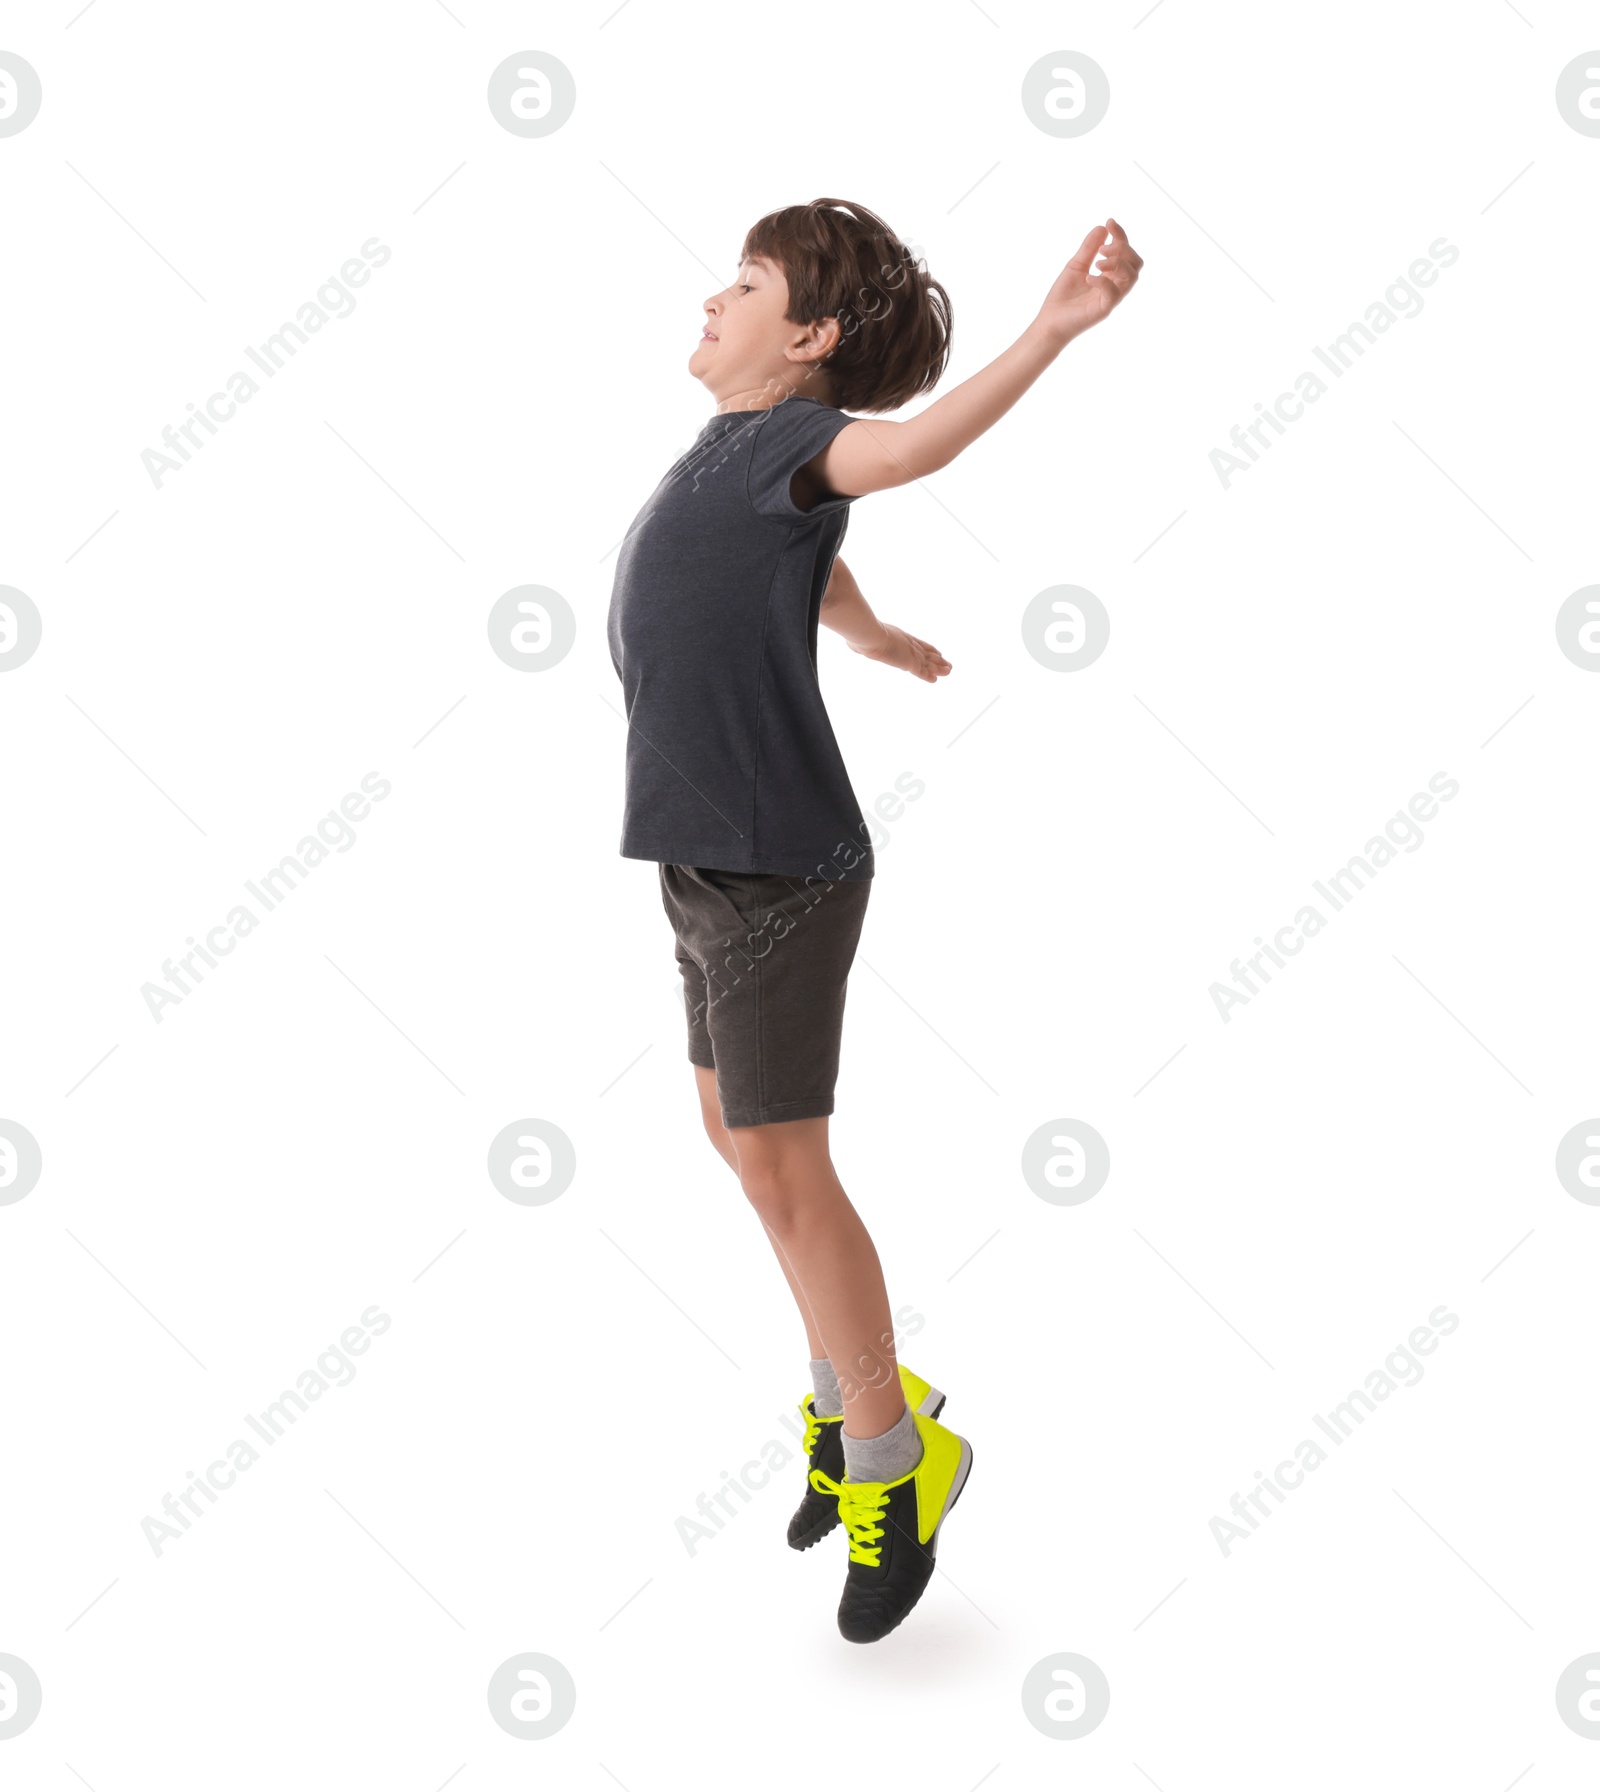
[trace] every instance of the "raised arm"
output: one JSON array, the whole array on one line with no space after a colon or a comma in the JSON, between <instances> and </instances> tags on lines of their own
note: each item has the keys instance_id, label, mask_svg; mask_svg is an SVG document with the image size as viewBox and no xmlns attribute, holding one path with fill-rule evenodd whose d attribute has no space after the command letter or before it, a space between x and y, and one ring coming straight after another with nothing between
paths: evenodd
<instances>
[{"instance_id":1,"label":"raised arm","mask_svg":"<svg viewBox=\"0 0 1600 1792\"><path fill-rule=\"evenodd\" d=\"M841 430L814 463L826 487L835 493L858 496L904 484L945 467L1010 409L1071 340L1103 319L1134 285L1143 264L1114 218L1091 230L1052 286L1033 321L1004 353L908 421L861 419ZM1090 273L1098 251L1099 271ZM1111 244L1101 249L1108 232Z\"/></svg>"}]
</instances>

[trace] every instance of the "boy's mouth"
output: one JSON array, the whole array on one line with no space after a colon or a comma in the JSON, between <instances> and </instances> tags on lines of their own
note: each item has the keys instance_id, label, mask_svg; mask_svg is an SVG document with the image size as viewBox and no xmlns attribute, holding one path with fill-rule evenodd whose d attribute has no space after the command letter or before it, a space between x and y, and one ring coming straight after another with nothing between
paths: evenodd
<instances>
[{"instance_id":1,"label":"boy's mouth","mask_svg":"<svg viewBox=\"0 0 1600 1792\"><path fill-rule=\"evenodd\" d=\"M713 332L710 331L709 328L704 328L702 334L702 339L716 340L718 339Z\"/></svg>"}]
</instances>

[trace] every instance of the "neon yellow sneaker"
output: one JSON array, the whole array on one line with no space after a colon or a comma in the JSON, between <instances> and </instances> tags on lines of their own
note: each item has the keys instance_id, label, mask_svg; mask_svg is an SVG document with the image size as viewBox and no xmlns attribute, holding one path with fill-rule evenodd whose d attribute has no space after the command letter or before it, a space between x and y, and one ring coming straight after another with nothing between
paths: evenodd
<instances>
[{"instance_id":1,"label":"neon yellow sneaker","mask_svg":"<svg viewBox=\"0 0 1600 1792\"><path fill-rule=\"evenodd\" d=\"M895 1628L919 1600L933 1572L939 1531L964 1487L972 1462L971 1444L933 1419L915 1412L913 1422L924 1449L920 1462L904 1476L890 1483L838 1481L819 1469L810 1472L811 1485L820 1493L834 1497L850 1540L846 1583L838 1611L838 1629L847 1640L863 1643L879 1640Z\"/></svg>"},{"instance_id":2,"label":"neon yellow sneaker","mask_svg":"<svg viewBox=\"0 0 1600 1792\"><path fill-rule=\"evenodd\" d=\"M798 1405L806 1426L803 1446L808 1459L806 1491L788 1526L788 1543L793 1549L805 1550L837 1526L839 1519L837 1494L828 1495L815 1491L810 1478L813 1471L821 1471L835 1484L843 1479L842 1415L819 1415L814 1412L814 1396L808 1392ZM945 1404L945 1395L901 1364L898 1375L910 1410L936 1418Z\"/></svg>"}]
</instances>

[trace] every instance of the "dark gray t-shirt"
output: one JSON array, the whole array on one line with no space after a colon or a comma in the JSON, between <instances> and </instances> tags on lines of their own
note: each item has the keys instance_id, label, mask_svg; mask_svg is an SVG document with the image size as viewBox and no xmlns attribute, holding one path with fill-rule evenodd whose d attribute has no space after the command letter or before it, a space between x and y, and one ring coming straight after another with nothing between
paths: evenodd
<instances>
[{"instance_id":1,"label":"dark gray t-shirt","mask_svg":"<svg viewBox=\"0 0 1600 1792\"><path fill-rule=\"evenodd\" d=\"M618 556L607 633L629 720L621 856L711 868L861 881L874 875L872 846L822 699L815 656L819 606L855 499L834 496L803 512L790 497L791 477L855 418L812 398L792 395L769 409L715 414L664 477L633 523Z\"/></svg>"}]
</instances>

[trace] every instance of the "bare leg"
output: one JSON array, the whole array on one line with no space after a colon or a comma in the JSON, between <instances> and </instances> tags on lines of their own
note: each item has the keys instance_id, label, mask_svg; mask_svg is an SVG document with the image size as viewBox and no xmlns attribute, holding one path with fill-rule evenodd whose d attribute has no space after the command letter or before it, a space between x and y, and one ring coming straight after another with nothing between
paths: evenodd
<instances>
[{"instance_id":1,"label":"bare leg","mask_svg":"<svg viewBox=\"0 0 1600 1792\"><path fill-rule=\"evenodd\" d=\"M841 1385L846 1435L863 1438L879 1436L897 1423L906 1409L893 1346L893 1329L880 1261L870 1237L837 1177L829 1153L827 1115L806 1119L730 1129L743 1189L774 1242L804 1312L808 1305L812 1322Z\"/></svg>"},{"instance_id":2,"label":"bare leg","mask_svg":"<svg viewBox=\"0 0 1600 1792\"><path fill-rule=\"evenodd\" d=\"M739 1166L733 1143L733 1136L722 1123L715 1071L694 1064L704 1127L713 1145L737 1175ZM823 1359L826 1355L810 1306L779 1241L768 1226L767 1233L804 1323L811 1361Z\"/></svg>"}]
</instances>

